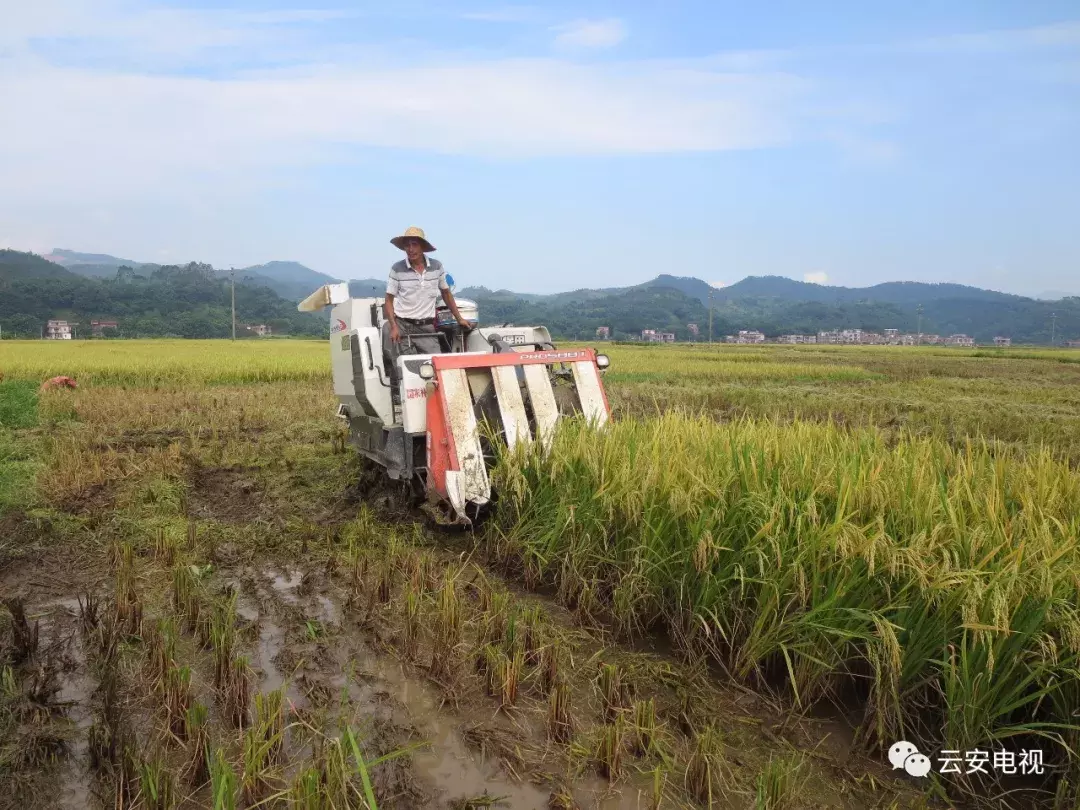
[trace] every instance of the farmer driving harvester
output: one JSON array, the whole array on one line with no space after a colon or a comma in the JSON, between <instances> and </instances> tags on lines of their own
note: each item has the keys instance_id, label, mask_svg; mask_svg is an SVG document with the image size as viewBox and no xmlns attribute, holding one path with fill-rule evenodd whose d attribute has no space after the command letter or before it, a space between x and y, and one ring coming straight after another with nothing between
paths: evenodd
<instances>
[{"instance_id":1,"label":"farmer driving harvester","mask_svg":"<svg viewBox=\"0 0 1080 810\"><path fill-rule=\"evenodd\" d=\"M610 413L600 376L610 365L607 357L588 348L556 349L548 329L541 325L479 327L477 303L452 296L453 281L439 262L424 255L435 250L419 228L410 228L390 241L408 257L392 266L384 297L353 298L347 282L325 284L298 304L299 312L318 312L330 307L329 348L338 416L348 423L351 443L367 459L382 467L389 480L407 482L411 497L423 499L439 524L474 526L489 513L494 493L489 475L492 441L550 446L556 425L565 417L583 417L599 429L609 421ZM496 429L492 434L480 430L481 422ZM381 339L385 363L378 362Z\"/></svg>"},{"instance_id":2,"label":"farmer driving harvester","mask_svg":"<svg viewBox=\"0 0 1080 810\"><path fill-rule=\"evenodd\" d=\"M382 341L392 367L396 367L398 356L405 354L435 354L444 352L435 323L437 300L440 295L463 330L468 333L473 326L461 315L448 283L445 271L440 261L424 255L435 250L420 228L410 227L402 235L391 238L391 243L406 253L407 258L392 265L387 285L384 309L386 320L383 326Z\"/></svg>"}]
</instances>

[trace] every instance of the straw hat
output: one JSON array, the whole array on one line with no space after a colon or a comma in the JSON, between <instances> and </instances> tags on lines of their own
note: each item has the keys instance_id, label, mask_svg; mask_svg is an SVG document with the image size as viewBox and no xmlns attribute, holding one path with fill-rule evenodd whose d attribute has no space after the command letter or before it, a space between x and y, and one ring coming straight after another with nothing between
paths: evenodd
<instances>
[{"instance_id":1,"label":"straw hat","mask_svg":"<svg viewBox=\"0 0 1080 810\"><path fill-rule=\"evenodd\" d=\"M422 242L424 252L431 252L437 250L426 238L423 230L417 227L409 227L402 235L395 237L390 240L392 244L402 250L405 249L404 241L411 238L417 238Z\"/></svg>"}]
</instances>

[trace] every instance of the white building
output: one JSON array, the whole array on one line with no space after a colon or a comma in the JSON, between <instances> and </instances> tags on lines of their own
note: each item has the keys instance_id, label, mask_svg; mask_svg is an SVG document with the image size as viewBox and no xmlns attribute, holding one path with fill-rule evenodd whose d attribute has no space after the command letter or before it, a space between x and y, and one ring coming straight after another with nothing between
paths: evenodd
<instances>
[{"instance_id":1,"label":"white building","mask_svg":"<svg viewBox=\"0 0 1080 810\"><path fill-rule=\"evenodd\" d=\"M944 343L951 346L972 347L974 346L974 339L964 334L954 334L945 339Z\"/></svg>"},{"instance_id":2,"label":"white building","mask_svg":"<svg viewBox=\"0 0 1080 810\"><path fill-rule=\"evenodd\" d=\"M49 320L46 325L45 338L49 339L72 340L72 329L70 324L65 320Z\"/></svg>"},{"instance_id":3,"label":"white building","mask_svg":"<svg viewBox=\"0 0 1080 810\"><path fill-rule=\"evenodd\" d=\"M761 332L757 330L740 330L735 340L736 343L743 344L756 344L765 342L765 335Z\"/></svg>"}]
</instances>

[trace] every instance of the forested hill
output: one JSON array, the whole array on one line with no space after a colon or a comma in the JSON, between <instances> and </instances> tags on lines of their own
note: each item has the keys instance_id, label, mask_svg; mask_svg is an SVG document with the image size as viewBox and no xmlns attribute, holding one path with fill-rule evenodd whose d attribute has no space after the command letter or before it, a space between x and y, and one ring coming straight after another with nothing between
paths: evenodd
<instances>
[{"instance_id":1,"label":"forested hill","mask_svg":"<svg viewBox=\"0 0 1080 810\"><path fill-rule=\"evenodd\" d=\"M985 344L1000 334L1018 343L1049 344L1052 330L1057 341L1080 339L1080 297L1045 301L955 284L892 282L865 288L830 287L778 277L751 277L719 289L697 278L661 275L648 282L625 288L582 289L543 296L467 286L456 294L477 301L482 325L509 323L546 325L558 339L593 339L599 326L610 327L612 338L634 338L645 328L673 332L679 340L691 339L690 324L697 324L701 340L708 338L709 304L711 298L714 340L743 329L757 329L769 336L855 328L878 332L888 328L946 335L964 333ZM0 250L0 324L5 334L37 335L48 318L118 320L125 336L175 335L224 338L230 331L228 274L204 264L123 266L115 256L56 250L49 261L33 254ZM236 271L238 322L269 324L275 333L326 334L327 317L296 312L295 302L334 278L294 262L272 262ZM352 295L359 297L382 297L385 279L350 280Z\"/></svg>"},{"instance_id":2,"label":"forested hill","mask_svg":"<svg viewBox=\"0 0 1080 810\"><path fill-rule=\"evenodd\" d=\"M586 289L550 295L518 294L505 290L491 291L481 287L466 288L460 294L477 301L483 322L543 323L559 336L585 340L594 336L597 326L610 326L613 338L630 337L647 328L671 331L681 340L690 338L689 323L697 323L700 335L707 338L710 290L714 338L756 328L771 337L783 334L814 334L824 330L857 328L878 333L887 328L945 335L963 333L988 344L998 335L1012 338L1015 343L1049 344L1053 335L1058 341L1080 338L1080 297L1045 301L955 284L891 282L864 288L829 287L778 277L749 277L728 287L716 288L697 278L662 275L639 286L619 289Z\"/></svg>"},{"instance_id":3,"label":"forested hill","mask_svg":"<svg viewBox=\"0 0 1080 810\"><path fill-rule=\"evenodd\" d=\"M162 266L155 269L119 267L112 278L79 277L59 265L32 254L0 250L0 323L4 337L38 337L47 320L57 318L80 324L79 334L90 334L90 320L117 320L119 334L128 337L176 336L194 338L223 338L231 335L231 303L229 283L208 264L191 263L183 266ZM275 334L319 336L328 335L328 321L323 315L297 312L295 301L283 299L269 288L236 281L238 337L246 334L243 325L268 324Z\"/></svg>"}]
</instances>

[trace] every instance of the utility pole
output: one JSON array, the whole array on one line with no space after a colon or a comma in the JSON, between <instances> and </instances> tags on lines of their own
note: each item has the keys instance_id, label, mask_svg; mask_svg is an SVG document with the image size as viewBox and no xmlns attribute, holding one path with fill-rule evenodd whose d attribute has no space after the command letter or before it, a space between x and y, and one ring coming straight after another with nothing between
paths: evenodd
<instances>
[{"instance_id":1,"label":"utility pole","mask_svg":"<svg viewBox=\"0 0 1080 810\"><path fill-rule=\"evenodd\" d=\"M1052 333L1051 336L1051 346L1055 345L1056 329L1056 312L1051 314Z\"/></svg>"},{"instance_id":2,"label":"utility pole","mask_svg":"<svg viewBox=\"0 0 1080 810\"><path fill-rule=\"evenodd\" d=\"M921 338L922 334L921 329L921 321L923 310L922 304L917 304L917 345L921 343Z\"/></svg>"},{"instance_id":3,"label":"utility pole","mask_svg":"<svg viewBox=\"0 0 1080 810\"><path fill-rule=\"evenodd\" d=\"M713 289L710 284L710 288L708 296L709 308L709 343L713 343L713 308L712 304L713 296Z\"/></svg>"},{"instance_id":4,"label":"utility pole","mask_svg":"<svg viewBox=\"0 0 1080 810\"><path fill-rule=\"evenodd\" d=\"M235 299L235 267L230 267L231 291L232 324L232 341L235 341L236 335L236 322Z\"/></svg>"}]
</instances>

